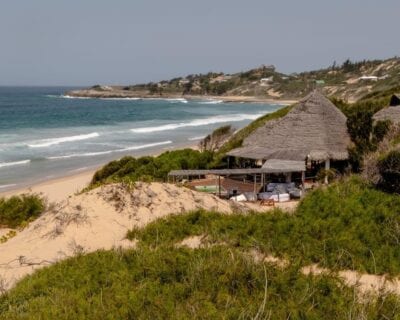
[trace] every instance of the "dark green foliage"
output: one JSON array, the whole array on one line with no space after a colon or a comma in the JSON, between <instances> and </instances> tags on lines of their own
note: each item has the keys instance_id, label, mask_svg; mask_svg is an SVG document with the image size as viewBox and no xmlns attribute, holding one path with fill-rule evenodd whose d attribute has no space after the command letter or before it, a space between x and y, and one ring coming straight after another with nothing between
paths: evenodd
<instances>
[{"instance_id":1,"label":"dark green foliage","mask_svg":"<svg viewBox=\"0 0 400 320\"><path fill-rule=\"evenodd\" d=\"M213 152L220 148L223 144L229 137L233 135L234 130L231 125L227 125L216 129L210 134L205 137L200 143L200 147L201 151L209 151Z\"/></svg>"},{"instance_id":2,"label":"dark green foliage","mask_svg":"<svg viewBox=\"0 0 400 320\"><path fill-rule=\"evenodd\" d=\"M396 193L400 194L400 152L396 150L393 150L386 155L378 161L378 166L379 172L381 176L381 180L379 183L379 187L388 192Z\"/></svg>"},{"instance_id":3,"label":"dark green foliage","mask_svg":"<svg viewBox=\"0 0 400 320\"><path fill-rule=\"evenodd\" d=\"M184 150L168 151L156 157L146 156L138 158L134 158L129 156L123 158L119 160L113 161L106 165L101 169L96 172L92 180L91 184L96 185L101 183L121 181L126 180L134 181L146 179L145 180L165 181L168 173L172 170L185 169L207 169L209 164L212 160L212 153L208 152L201 152L190 149L182 149Z\"/></svg>"},{"instance_id":4,"label":"dark green foliage","mask_svg":"<svg viewBox=\"0 0 400 320\"><path fill-rule=\"evenodd\" d=\"M83 256L76 257L39 271L20 282L15 289L0 298L0 319L192 319L348 319L350 314L356 318L365 315L370 319L377 318L394 319L399 309L399 301L391 296L381 297L377 302L373 301L363 304L355 301L353 288L347 288L336 278L329 276L302 276L296 266L281 270L273 266L254 263L251 259L236 249L216 246L209 249L188 250L171 247L153 250L144 248L134 251L121 252L111 251L102 251Z\"/></svg>"},{"instance_id":5,"label":"dark green foliage","mask_svg":"<svg viewBox=\"0 0 400 320\"><path fill-rule=\"evenodd\" d=\"M342 100L332 99L332 101L336 106L340 108L347 117L347 125L349 134L354 145L349 150L349 160L352 166L354 172L359 172L365 154L375 151L379 142L382 140L389 129L389 122L380 122L374 123L373 119L373 115L388 104L388 97L376 99L372 98L368 99L364 99L354 104L348 104Z\"/></svg>"},{"instance_id":6,"label":"dark green foliage","mask_svg":"<svg viewBox=\"0 0 400 320\"><path fill-rule=\"evenodd\" d=\"M17 227L26 222L28 222L39 216L45 209L45 204L43 200L36 195L22 195L20 196L14 196L7 199L3 198L0 198L0 227L4 226L7 227L13 228Z\"/></svg>"},{"instance_id":7,"label":"dark green foliage","mask_svg":"<svg viewBox=\"0 0 400 320\"><path fill-rule=\"evenodd\" d=\"M400 198L370 188L354 176L346 182L336 183L327 188L314 191L305 198L292 216L278 211L261 214L257 213L246 215L224 215L212 213L195 212L188 215L176 216L150 224L144 230L134 229L128 235L129 239L137 238L147 246L154 247L173 244L191 235L207 235L210 243L221 242L233 247L246 249L257 248L266 254L270 254L306 265L317 263L334 270L353 269L363 272L396 275L400 273L400 217L398 213L400 206Z\"/></svg>"}]
</instances>

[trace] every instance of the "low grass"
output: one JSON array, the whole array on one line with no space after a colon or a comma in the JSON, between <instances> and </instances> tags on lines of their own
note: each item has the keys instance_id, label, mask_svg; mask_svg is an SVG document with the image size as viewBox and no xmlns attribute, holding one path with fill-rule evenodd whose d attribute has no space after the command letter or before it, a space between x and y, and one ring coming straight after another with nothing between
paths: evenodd
<instances>
[{"instance_id":1,"label":"low grass","mask_svg":"<svg viewBox=\"0 0 400 320\"><path fill-rule=\"evenodd\" d=\"M4 227L15 228L23 225L33 220L39 216L45 209L45 204L42 198L36 195L22 195L20 196L13 196L7 199L3 198L0 198L0 227Z\"/></svg>"},{"instance_id":2,"label":"low grass","mask_svg":"<svg viewBox=\"0 0 400 320\"><path fill-rule=\"evenodd\" d=\"M39 271L25 278L12 290L0 297L0 319L263 319L399 319L400 299L392 295L382 294L360 300L355 295L355 288L348 287L333 275L307 276L301 273L301 267L312 263L338 270L350 268L364 272L396 275L400 274L400 218L398 214L400 197L372 189L356 176L344 181L313 191L303 199L295 213L290 214L277 210L272 212L224 215L219 213L198 211L157 220L143 228L130 231L127 238L139 240L137 249L126 251L100 251L86 255L80 255ZM250 253L253 249L289 260L290 264L283 268L264 262L257 262ZM205 235L209 246L193 249L176 246L180 241L192 235Z\"/></svg>"},{"instance_id":3,"label":"low grass","mask_svg":"<svg viewBox=\"0 0 400 320\"><path fill-rule=\"evenodd\" d=\"M303 276L296 266L285 269L280 269L268 264L257 263L236 249L218 246L207 249L194 250L172 247L153 250L146 248L128 251L100 251L84 256L78 256L37 272L21 281L12 291L0 297L0 319L194 319L351 319L355 318L382 319L395 319L400 311L400 303L392 296L383 296L365 303L356 302L353 290L332 276Z\"/></svg>"},{"instance_id":4,"label":"low grass","mask_svg":"<svg viewBox=\"0 0 400 320\"><path fill-rule=\"evenodd\" d=\"M233 247L246 250L255 248L266 254L271 254L304 265L316 263L334 270L351 269L376 274L400 275L400 217L398 211L400 207L400 197L372 189L358 178L354 177L344 182L336 183L326 188L315 190L302 201L294 214L287 214L278 210L273 212L229 215L223 215L218 213L194 212L187 215L178 215L150 224L144 229L134 229L127 235L131 239L136 238L146 246L154 247L171 245L189 236L206 234L210 243L225 243Z\"/></svg>"}]
</instances>

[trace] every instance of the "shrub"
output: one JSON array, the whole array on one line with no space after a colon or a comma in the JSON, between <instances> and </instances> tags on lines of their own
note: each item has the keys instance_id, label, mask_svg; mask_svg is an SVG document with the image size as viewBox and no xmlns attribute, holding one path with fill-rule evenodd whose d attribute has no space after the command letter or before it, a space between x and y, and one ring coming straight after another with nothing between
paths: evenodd
<instances>
[{"instance_id":1,"label":"shrub","mask_svg":"<svg viewBox=\"0 0 400 320\"><path fill-rule=\"evenodd\" d=\"M383 157L378 163L378 169L381 176L381 180L378 185L384 190L388 192L400 193L400 151L393 150Z\"/></svg>"},{"instance_id":2,"label":"shrub","mask_svg":"<svg viewBox=\"0 0 400 320\"><path fill-rule=\"evenodd\" d=\"M256 263L248 256L233 248L215 246L208 249L193 250L173 247L151 250L144 248L124 252L108 251L100 251L84 256L73 258L37 272L21 281L14 290L0 297L0 319L201 319L347 319L350 315L355 318L372 317L388 319L393 318L399 310L399 301L391 296L382 296L379 300L360 303L355 299L353 289L344 286L342 282L332 276L306 276L301 274L296 266L285 269L280 269L269 264Z\"/></svg>"},{"instance_id":3,"label":"shrub","mask_svg":"<svg viewBox=\"0 0 400 320\"><path fill-rule=\"evenodd\" d=\"M14 196L8 199L0 198L0 224L7 227L14 228L32 220L40 215L44 211L45 207L45 203L41 198L36 195L23 195L19 196Z\"/></svg>"},{"instance_id":4,"label":"shrub","mask_svg":"<svg viewBox=\"0 0 400 320\"><path fill-rule=\"evenodd\" d=\"M95 186L102 183L124 181L128 180L133 181L143 180L150 181L165 181L169 172L172 170L187 169L207 169L213 158L213 154L210 152L201 152L191 149L181 149L183 150L168 151L156 157L146 156L138 158L134 158L129 156L123 158L109 163L95 173L92 180L91 185Z\"/></svg>"}]
</instances>

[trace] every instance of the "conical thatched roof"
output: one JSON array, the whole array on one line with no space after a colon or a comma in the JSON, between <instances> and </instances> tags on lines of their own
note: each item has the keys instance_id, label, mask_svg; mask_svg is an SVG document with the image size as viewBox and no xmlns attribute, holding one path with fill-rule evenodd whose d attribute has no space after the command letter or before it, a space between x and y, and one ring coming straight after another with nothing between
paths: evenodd
<instances>
[{"instance_id":1,"label":"conical thatched roof","mask_svg":"<svg viewBox=\"0 0 400 320\"><path fill-rule=\"evenodd\" d=\"M378 121L386 121L388 120L392 122L393 123L400 123L400 106L395 106L397 107L387 107L382 109L373 115L373 120Z\"/></svg>"},{"instance_id":2,"label":"conical thatched roof","mask_svg":"<svg viewBox=\"0 0 400 320\"><path fill-rule=\"evenodd\" d=\"M243 147L229 151L228 155L239 157L256 159L304 160L308 157L312 160L324 160L328 159L339 160L344 160L348 158L348 153L347 149L351 142L347 129L346 118L344 114L332 103L318 91L316 90L300 101L285 117L275 120L267 122L264 126L259 128L243 141Z\"/></svg>"}]
</instances>

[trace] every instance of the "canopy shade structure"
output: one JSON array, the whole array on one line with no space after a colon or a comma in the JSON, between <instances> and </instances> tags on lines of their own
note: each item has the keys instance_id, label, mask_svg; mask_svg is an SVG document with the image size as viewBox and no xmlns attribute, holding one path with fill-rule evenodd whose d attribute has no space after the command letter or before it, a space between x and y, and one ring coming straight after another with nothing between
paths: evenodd
<instances>
[{"instance_id":1,"label":"canopy shade structure","mask_svg":"<svg viewBox=\"0 0 400 320\"><path fill-rule=\"evenodd\" d=\"M216 169L194 170L174 170L168 173L169 176L189 176L212 175L216 175L225 176L234 175L255 174L282 173L301 172L305 172L306 170L304 161L288 161L276 159L273 159L266 162L262 168L254 168L232 169Z\"/></svg>"},{"instance_id":2,"label":"canopy shade structure","mask_svg":"<svg viewBox=\"0 0 400 320\"><path fill-rule=\"evenodd\" d=\"M226 155L259 160L277 159L286 160L301 161L307 159L319 161L325 161L329 159L336 160L344 160L348 159L348 148L351 144L351 140L347 130L346 116L330 101L317 90L315 90L303 99L296 105L292 109L287 115L279 119L269 121L263 126L257 129L243 141L242 147L230 151Z\"/></svg>"}]
</instances>

